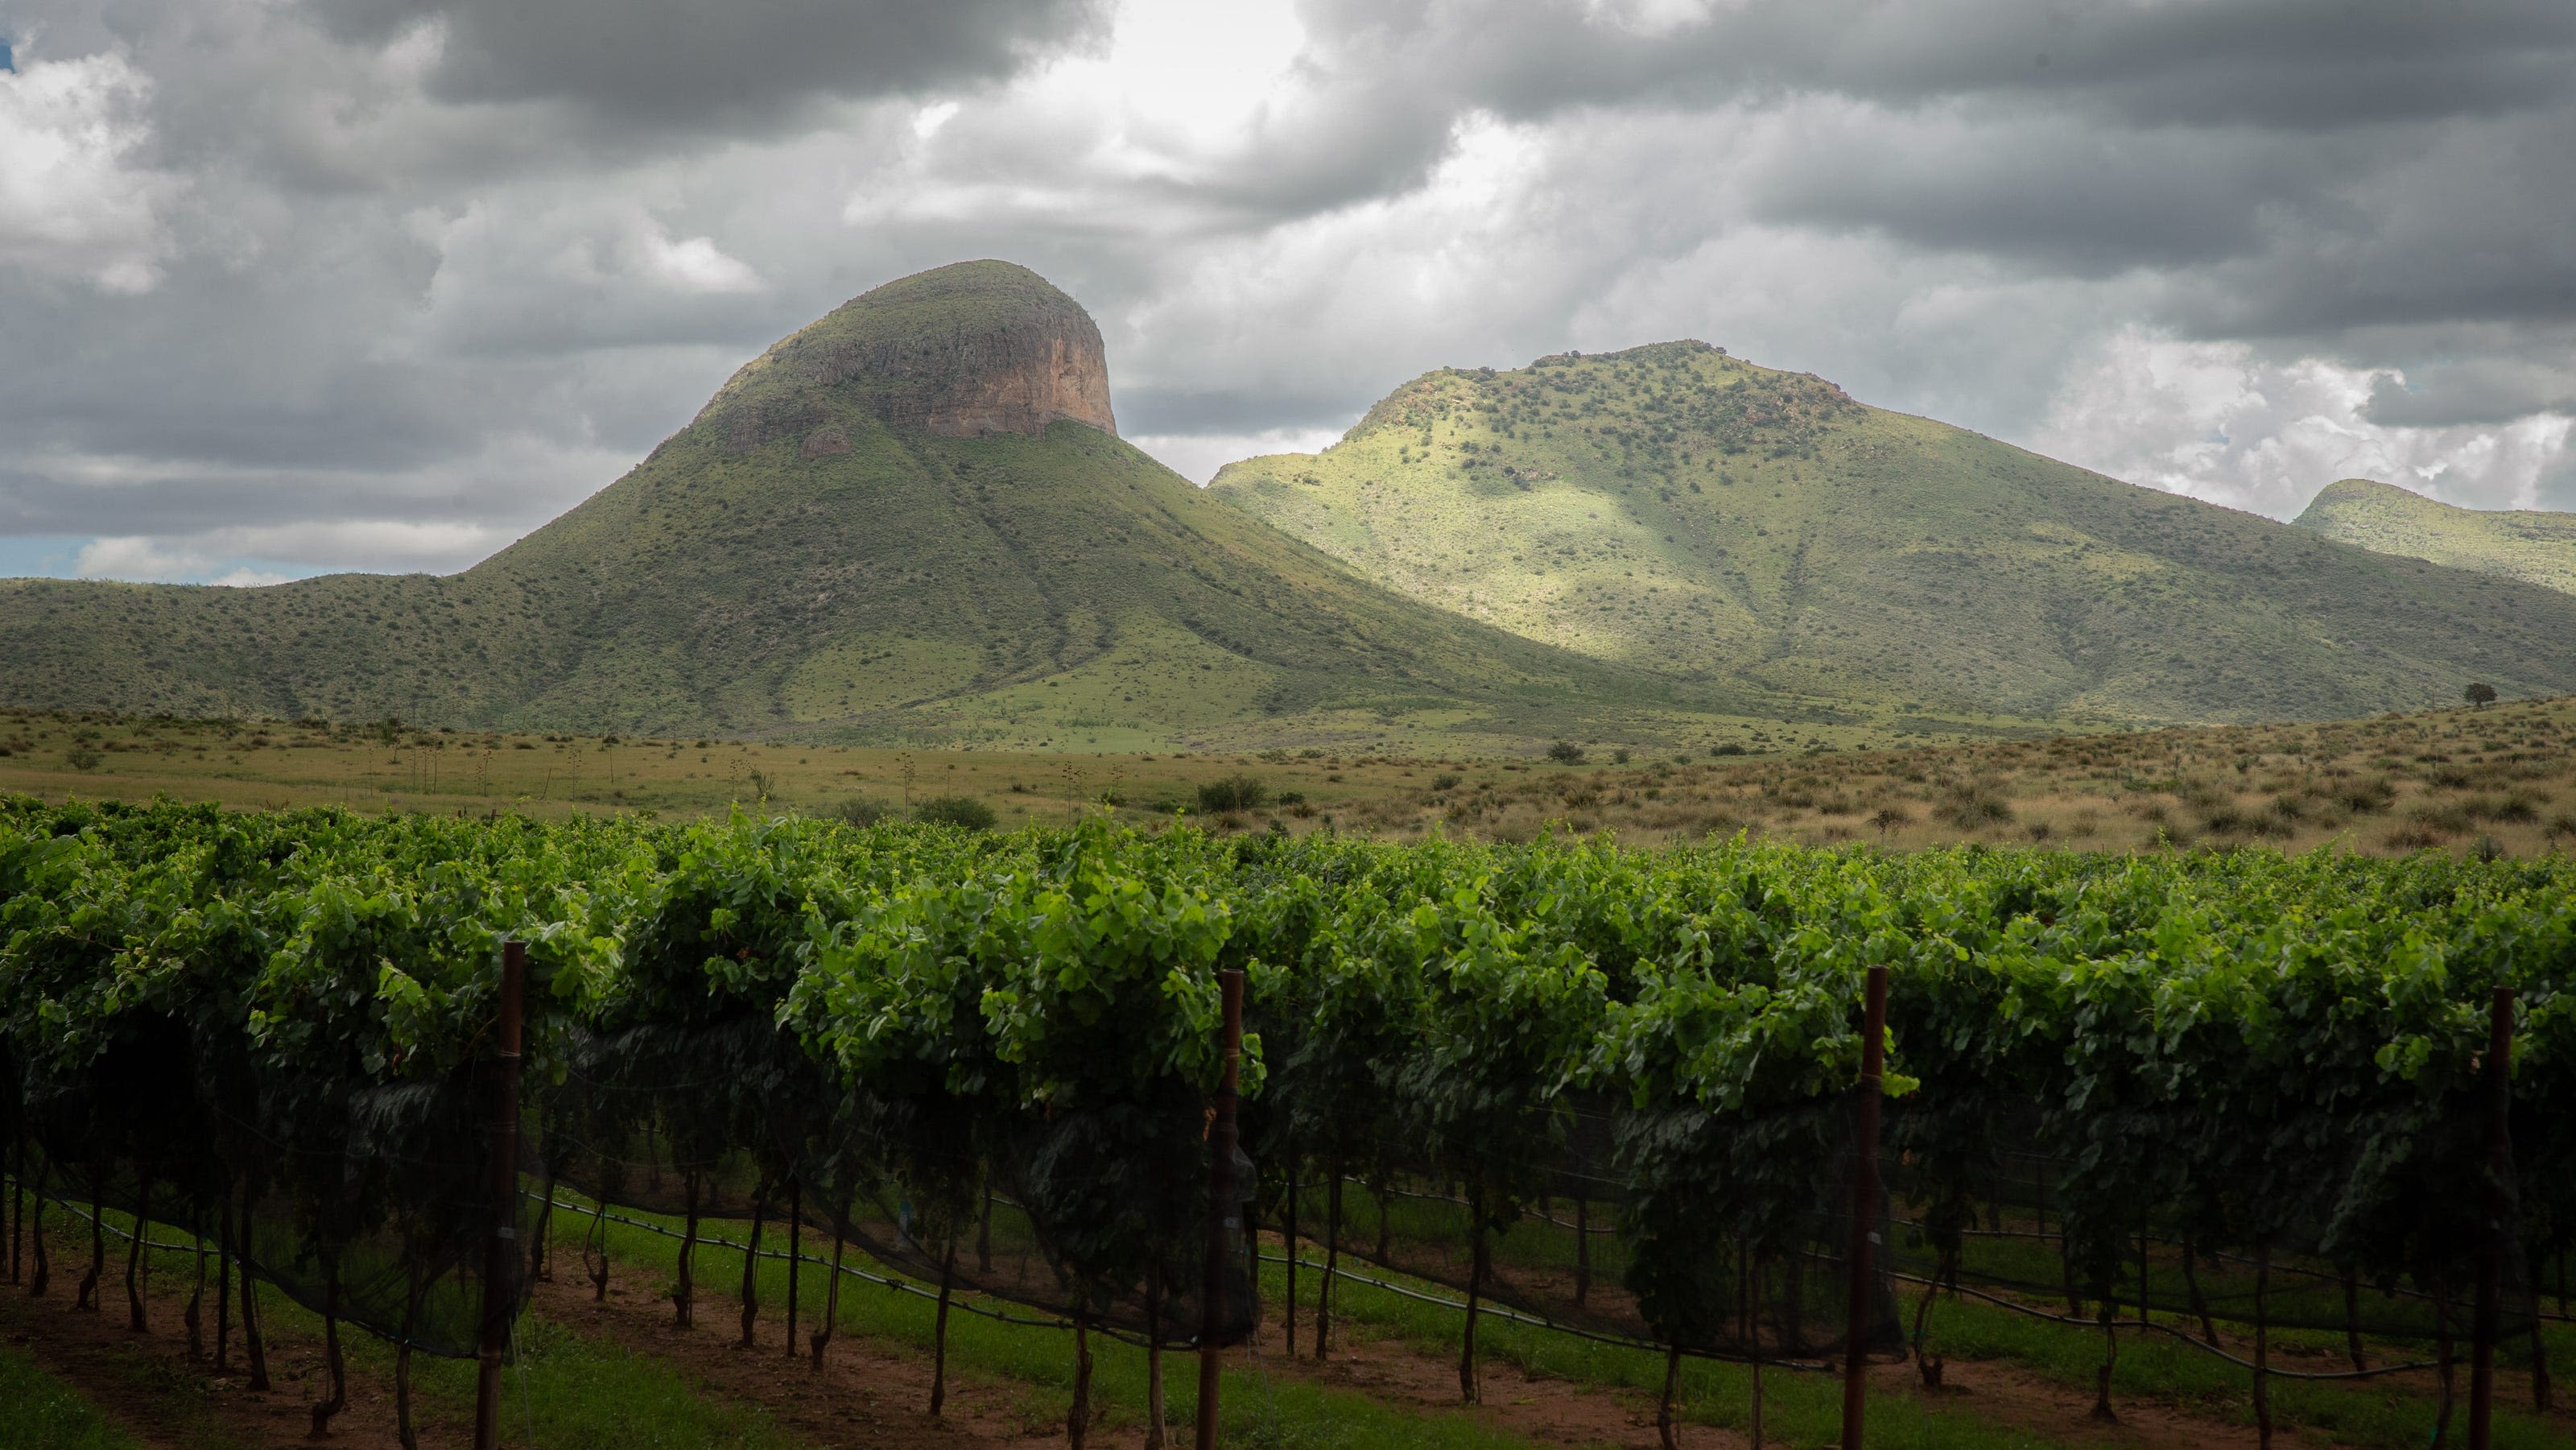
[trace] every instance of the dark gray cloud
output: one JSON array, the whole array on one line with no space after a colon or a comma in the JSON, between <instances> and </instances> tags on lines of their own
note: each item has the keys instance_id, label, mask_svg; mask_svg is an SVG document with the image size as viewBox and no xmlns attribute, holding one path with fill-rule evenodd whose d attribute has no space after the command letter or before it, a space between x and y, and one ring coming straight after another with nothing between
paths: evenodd
<instances>
[{"instance_id":1,"label":"dark gray cloud","mask_svg":"<svg viewBox=\"0 0 2576 1450\"><path fill-rule=\"evenodd\" d=\"M619 126L664 133L771 127L803 116L813 101L887 94L924 94L1004 77L1038 55L1092 34L1105 8L1094 0L941 0L927 5L896 0L744 0L722 5L684 0L321 0L310 8L327 32L340 39L379 44L428 26L440 43L426 79L433 98L458 103L565 101Z\"/></svg>"},{"instance_id":2,"label":"dark gray cloud","mask_svg":"<svg viewBox=\"0 0 2576 1450\"><path fill-rule=\"evenodd\" d=\"M2576 358L2576 6L2328 0L2094 6L2042 0L1334 0L1211 7L1178 0L964 0L948 5L559 0L48 0L41 16L0 15L23 73L0 77L0 156L49 159L0 171L0 535L141 539L98 557L458 565L604 483L683 421L739 360L869 285L962 256L1027 262L1090 305L1107 335L1123 424L1192 458L1330 433L1413 373L1688 335L2125 475L2285 513L2337 472L2369 472L2487 505L2566 496Z\"/></svg>"}]
</instances>

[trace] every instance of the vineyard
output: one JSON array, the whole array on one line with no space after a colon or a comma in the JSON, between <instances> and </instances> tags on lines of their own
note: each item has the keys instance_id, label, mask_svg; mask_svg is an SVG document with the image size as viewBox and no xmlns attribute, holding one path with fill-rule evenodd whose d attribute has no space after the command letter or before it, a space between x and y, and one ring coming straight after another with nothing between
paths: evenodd
<instances>
[{"instance_id":1,"label":"vineyard","mask_svg":"<svg viewBox=\"0 0 2576 1450\"><path fill-rule=\"evenodd\" d=\"M1649 852L1551 837L1523 846L1131 831L1103 822L1009 834L742 815L694 824L19 803L0 809L0 1070L12 1278L101 1304L122 1264L130 1314L142 1243L194 1246L190 1329L260 1370L260 1299L281 1294L331 1326L334 1381L313 1430L337 1413L341 1325L396 1345L408 1444L410 1356L470 1357L539 1271L609 1289L622 1231L646 1224L678 1243L668 1313L687 1325L712 1291L695 1266L714 1243L741 1249L741 1333L753 1337L756 1252L783 1250L815 1365L830 1354L844 1283L907 1283L952 1308L1063 1325L1075 1375L1065 1437L1082 1446L1095 1338L1151 1353L1159 1441L1163 1353L1238 1342L1266 1319L1311 1356L1332 1351L1353 1286L1395 1286L1452 1308L1459 1398L1480 1397L1479 1323L1530 1326L1663 1356L1662 1441L1686 1361L1855 1375L1850 1359L1907 1360L1937 1383L1940 1317L1993 1305L2099 1336L2104 1406L2123 1341L2181 1340L2242 1369L2267 1441L2274 1381L2427 1372L2441 1387L2436 1439L2485 1445L2499 1364L2548 1401L2547 1329L2563 1320L2576 1209L2575 868L2568 861L2185 852L2135 857L1975 847L1904 854L1741 842ZM1228 974L1241 981L1239 1149L1223 1132ZM2349 1365L2275 1364L2273 1334L2334 1335ZM1240 1237L1211 1237L1211 1194L1239 1202ZM504 956L524 961L523 1008L505 1025ZM1864 1029L1871 980L1884 983L1884 1035Z\"/></svg>"}]
</instances>

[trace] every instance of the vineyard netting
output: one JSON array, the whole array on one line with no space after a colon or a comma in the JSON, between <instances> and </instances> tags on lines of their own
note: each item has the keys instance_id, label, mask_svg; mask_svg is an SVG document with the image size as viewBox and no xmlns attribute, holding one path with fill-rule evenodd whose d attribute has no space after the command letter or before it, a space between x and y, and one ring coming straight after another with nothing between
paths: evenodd
<instances>
[{"instance_id":1,"label":"vineyard netting","mask_svg":"<svg viewBox=\"0 0 2576 1450\"><path fill-rule=\"evenodd\" d=\"M2538 1352L2537 1321L2561 1315L2576 1196L2575 868L2567 862L2205 853L2116 856L1968 848L1901 855L1730 842L1648 852L1577 840L1510 846L1133 833L1102 824L1010 835L795 819L525 821L12 802L0 807L0 1100L18 1188L195 1232L303 1304L432 1353L470 1353L480 1320L488 1079L503 941L528 953L518 1237L599 1246L554 1200L657 1216L689 1243L719 1220L733 1238L824 1242L914 1281L1162 1347L1202 1341L1223 972L1245 974L1239 1210L1271 1236L1225 1247L1217 1343L1254 1328L1256 1255L1288 1260L1311 1307L1326 1275L1368 1273L1570 1331L1695 1355L1795 1363L1903 1357L1935 1308L1926 1283L2106 1329L2147 1325L2237 1354L2222 1326L2292 1325L2374 1343L2445 1362L2471 1330L2485 1273L2507 1358ZM1888 977L1880 1200L1857 1204L1863 980ZM2508 1004L2510 1083L2491 1059L2497 1001ZM1856 1296L1848 1258L1858 1240L1881 1245Z\"/></svg>"}]
</instances>

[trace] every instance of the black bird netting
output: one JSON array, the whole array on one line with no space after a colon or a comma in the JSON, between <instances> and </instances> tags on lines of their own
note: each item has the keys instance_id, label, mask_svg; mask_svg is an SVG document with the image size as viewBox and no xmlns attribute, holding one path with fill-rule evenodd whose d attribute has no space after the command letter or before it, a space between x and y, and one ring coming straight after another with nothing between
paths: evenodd
<instances>
[{"instance_id":1,"label":"black bird netting","mask_svg":"<svg viewBox=\"0 0 2576 1450\"><path fill-rule=\"evenodd\" d=\"M2341 1335L2354 1373L2371 1369L2367 1340L2417 1348L2419 1362L2444 1363L2473 1335L2482 1257L2494 1248L2498 1351L2508 1363L2537 1353L2545 1296L2563 1318L2564 1257L2534 1266L2511 1167L2494 1183L2485 1126L2465 1111L2353 1133L2319 1122L2317 1133L2285 1136L2314 1150L2297 1166L2187 1164L2131 1142L2127 1154L2082 1158L2007 1145L2037 1141L2037 1112L2003 1123L1981 1152L1942 1160L1939 1171L1899 1148L1882 1160L1897 1215L1886 1258L1898 1276L2066 1321L2159 1326L2235 1358L2230 1339L2257 1326ZM2403 1273L2361 1273L2361 1262L2407 1265ZM2502 1216L2490 1215L2491 1185Z\"/></svg>"},{"instance_id":2,"label":"black bird netting","mask_svg":"<svg viewBox=\"0 0 2576 1450\"><path fill-rule=\"evenodd\" d=\"M723 1220L786 1233L790 1224L843 1239L880 1264L956 1294L978 1294L1032 1308L1135 1342L1185 1348L1200 1343L1207 1248L1210 1165L1204 1112L1195 1098L1004 1121L916 1105L884 1105L822 1088L784 1101L746 1094L741 1076L687 1071L670 1060L723 1061L715 1045L664 1036L586 1042L565 1082L547 1098L536 1170L592 1201L678 1219L686 1243L704 1222ZM1249 1240L1229 1238L1217 1343L1240 1343L1258 1320ZM1236 1181L1248 1195L1256 1183L1251 1163L1239 1157Z\"/></svg>"},{"instance_id":3,"label":"black bird netting","mask_svg":"<svg viewBox=\"0 0 2576 1450\"><path fill-rule=\"evenodd\" d=\"M478 1071L454 1080L293 1098L264 1121L217 1113L207 1125L214 1137L183 1153L170 1141L148 1157L101 1136L77 1092L43 1093L30 1103L19 1185L39 1200L72 1209L88 1225L49 1249L55 1271L113 1276L156 1228L165 1228L314 1312L419 1352L462 1359L477 1354L485 1309L484 1274L494 1215L487 1138L491 1096ZM532 1242L542 1205L523 1195L512 1242ZM525 1274L517 1274L510 1316L524 1303Z\"/></svg>"},{"instance_id":4,"label":"black bird netting","mask_svg":"<svg viewBox=\"0 0 2576 1450\"><path fill-rule=\"evenodd\" d=\"M1705 1112L1643 1113L1599 1102L1554 1110L1516 1140L1477 1146L1474 1173L1461 1173L1433 1141L1391 1136L1338 1159L1283 1148L1273 1169L1269 1221L1324 1248L1331 1259L1367 1263L1593 1337L1727 1359L1803 1362L1839 1359L1848 1341L1854 1168L1853 1099L1846 1095L1755 1119L1721 1119ZM1902 1359L1907 1346L1886 1264L1873 1261L1862 1347L1871 1359ZM1889 1223L1884 1202L1873 1230L1883 1241Z\"/></svg>"}]
</instances>

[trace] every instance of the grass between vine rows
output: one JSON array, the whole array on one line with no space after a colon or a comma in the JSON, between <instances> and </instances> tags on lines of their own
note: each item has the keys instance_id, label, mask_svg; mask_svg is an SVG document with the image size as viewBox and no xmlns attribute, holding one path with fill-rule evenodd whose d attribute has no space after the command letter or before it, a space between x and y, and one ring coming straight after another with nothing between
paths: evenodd
<instances>
[{"instance_id":1,"label":"grass between vine rows","mask_svg":"<svg viewBox=\"0 0 2576 1450\"><path fill-rule=\"evenodd\" d=\"M802 1440L772 1424L766 1408L695 1384L662 1359L532 1313L503 1386L509 1438L543 1450L800 1450ZM1492 1450L1529 1443L1460 1411L1423 1412L1270 1372L1277 1366L1239 1362L1225 1373L1224 1442L1263 1450L1329 1446ZM953 1313L947 1345L952 1374L1016 1392L1021 1420L1033 1427L1061 1425L1071 1386L1071 1338L1062 1330ZM1924 1348L1957 1361L2007 1361L2089 1394L2103 1350L2099 1333L2028 1318L1991 1305L1944 1299L1934 1310ZM2400 1447L2429 1443L2437 1409L2426 1375L2340 1384L2274 1379L2271 1393L2275 1422L2353 1444ZM2221 1422L2254 1422L2247 1373L2167 1338L2123 1331L2113 1377L2113 1402L2151 1400ZM1650 1398L1662 1384L1662 1356L1488 1317L1478 1327L1483 1358L1534 1375ZM17 1353L0 1348L0 1446L60 1444L70 1450L125 1450L135 1443L104 1414ZM1871 1443L1914 1450L2003 1450L2058 1442L1913 1400L1879 1395L1871 1402ZM1458 1312L1345 1279L1335 1299L1342 1322L1432 1356L1456 1354ZM1840 1383L1829 1376L1773 1368L1764 1374L1766 1434L1780 1445L1831 1444L1839 1421ZM927 1352L933 1339L930 1302L852 1280L841 1294L840 1331ZM1678 1410L1686 1423L1748 1431L1752 1375L1745 1365L1686 1360ZM1096 1336L1093 1392L1105 1435L1122 1435L1143 1425L1147 1388L1145 1352ZM419 1418L434 1437L467 1432L474 1395L473 1364L422 1355L413 1360ZM611 1221L603 1229L617 1281L666 1302L676 1274L677 1242L664 1234ZM2504 1450L2568 1445L2569 1413L2532 1414L2525 1376L2512 1375L2499 1390L2494 1443ZM728 1322L742 1254L724 1241L706 1241L696 1259L704 1320ZM1167 1357L1167 1420L1185 1427L1195 1413L1194 1358L1177 1352ZM63 1289L85 1261L81 1222L57 1207L49 1217ZM353 1373L390 1382L392 1348L356 1331L342 1337ZM2341 1336L2276 1331L2280 1360L2339 1357ZM320 1318L270 1290L261 1297L265 1322L318 1336ZM551 1233L558 1276L578 1260L581 1219L559 1213ZM787 1266L765 1259L757 1270L765 1317L784 1314ZM2552 1325L2545 1330L2552 1364L2576 1365L2576 1327ZM827 1267L810 1258L804 1276L807 1322L820 1314ZM1285 1269L1264 1265L1264 1312L1275 1320L1286 1300ZM156 1251L154 1273L166 1287L194 1270L189 1254ZM1311 1335L1315 1273L1300 1272L1301 1332ZM141 1366L127 1388L136 1395L177 1393ZM199 1450L223 1450L232 1443L208 1425L184 1437ZM2452 1433L2465 1435L2467 1371L2461 1366ZM703 1233L737 1240L743 1226L709 1221ZM627 1216L676 1229L678 1221L638 1212ZM1916 1289L1900 1293L1909 1324ZM178 1239L181 1231L156 1226L155 1239ZM103 1291L119 1295L113 1263Z\"/></svg>"},{"instance_id":2,"label":"grass between vine rows","mask_svg":"<svg viewBox=\"0 0 2576 1450\"><path fill-rule=\"evenodd\" d=\"M0 1446L48 1450L138 1450L138 1442L80 1393L51 1376L18 1349L0 1345Z\"/></svg>"}]
</instances>

